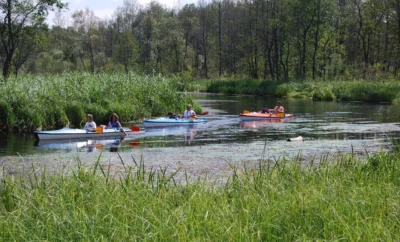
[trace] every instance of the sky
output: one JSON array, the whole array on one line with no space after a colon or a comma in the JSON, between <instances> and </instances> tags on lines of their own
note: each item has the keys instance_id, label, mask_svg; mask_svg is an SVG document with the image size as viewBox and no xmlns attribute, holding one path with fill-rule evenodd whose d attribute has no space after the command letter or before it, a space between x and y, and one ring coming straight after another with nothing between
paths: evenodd
<instances>
[{"instance_id":1,"label":"sky","mask_svg":"<svg viewBox=\"0 0 400 242\"><path fill-rule=\"evenodd\" d=\"M123 5L123 0L65 0L62 2L67 2L69 10L65 10L64 16L67 17L67 22L71 22L68 19L76 10L88 8L94 11L96 16L102 19L106 18L110 19L112 16L116 8ZM164 5L169 8L183 7L186 4L197 3L199 0L157 0L160 4ZM50 13L47 19L48 25L54 25L54 13ZM144 7L148 5L152 0L136 0L140 5Z\"/></svg>"}]
</instances>

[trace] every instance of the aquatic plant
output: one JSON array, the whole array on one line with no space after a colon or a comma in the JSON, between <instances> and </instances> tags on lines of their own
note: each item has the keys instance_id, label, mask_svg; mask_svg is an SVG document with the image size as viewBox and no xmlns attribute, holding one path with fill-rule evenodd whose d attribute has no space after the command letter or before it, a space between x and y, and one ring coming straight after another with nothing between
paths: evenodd
<instances>
[{"instance_id":1,"label":"aquatic plant","mask_svg":"<svg viewBox=\"0 0 400 242\"><path fill-rule=\"evenodd\" d=\"M131 162L132 166L121 160L120 172L113 174L110 165L99 160L91 167L82 165L78 158L76 168L56 170L52 173L32 165L32 174L13 177L4 173L0 183L0 240L5 241L37 240L96 241L154 240L165 241L229 241L233 240L248 241L296 241L323 240L396 241L400 240L399 220L400 206L400 154L379 153L363 160L353 155L323 156L317 161L311 159L307 165L300 157L290 161L283 159L272 162L264 160L254 167L231 166L226 179L218 180L204 177L193 179L183 171L168 172L168 168L156 170L145 168L143 162Z\"/></svg>"},{"instance_id":2,"label":"aquatic plant","mask_svg":"<svg viewBox=\"0 0 400 242\"><path fill-rule=\"evenodd\" d=\"M313 100L324 101L331 101L336 99L335 95L334 95L332 90L330 88L324 87L325 88L320 88L314 91L312 96Z\"/></svg>"}]
</instances>

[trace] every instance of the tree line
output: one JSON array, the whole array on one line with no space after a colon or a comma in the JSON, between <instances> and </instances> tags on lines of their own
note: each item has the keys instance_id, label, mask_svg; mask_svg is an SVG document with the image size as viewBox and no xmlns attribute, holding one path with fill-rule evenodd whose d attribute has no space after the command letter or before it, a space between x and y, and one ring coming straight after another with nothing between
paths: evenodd
<instances>
[{"instance_id":1,"label":"tree line","mask_svg":"<svg viewBox=\"0 0 400 242\"><path fill-rule=\"evenodd\" d=\"M0 60L3 66L3 76L22 73L59 73L71 71L81 71L95 73L120 71L150 74L154 72L189 77L211 78L226 77L246 77L278 80L301 79L329 79L338 77L351 78L395 78L399 76L400 52L400 0L214 0L208 2L201 0L196 4L186 5L179 9L170 9L156 2L151 3L145 7L140 7L135 0L124 0L123 4L116 9L111 19L99 19L91 9L79 10L71 15L71 25L66 25L65 16L58 12L50 29L44 22L48 9L65 7L59 0L41 0L42 7L34 10L23 6L28 1L14 0L2 0L0 5L1 13L0 31L2 44L0 50Z\"/></svg>"}]
</instances>

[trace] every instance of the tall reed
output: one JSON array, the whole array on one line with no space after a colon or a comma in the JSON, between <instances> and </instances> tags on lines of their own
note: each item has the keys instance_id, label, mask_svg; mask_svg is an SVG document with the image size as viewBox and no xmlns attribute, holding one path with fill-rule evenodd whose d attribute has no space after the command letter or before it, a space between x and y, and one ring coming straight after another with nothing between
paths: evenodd
<instances>
[{"instance_id":1,"label":"tall reed","mask_svg":"<svg viewBox=\"0 0 400 242\"><path fill-rule=\"evenodd\" d=\"M176 83L160 76L142 76L131 74L105 74L95 75L74 73L57 76L26 76L18 78L11 78L0 86L0 115L0 128L21 129L19 130L34 129L40 126L44 128L57 128L65 126L68 122L73 126L78 127L84 124L84 113L92 113L96 122L105 123L112 112L118 113L122 120L135 120L147 117L165 115L169 112L183 112L187 103L193 103L191 96L184 93L178 93Z\"/></svg>"}]
</instances>

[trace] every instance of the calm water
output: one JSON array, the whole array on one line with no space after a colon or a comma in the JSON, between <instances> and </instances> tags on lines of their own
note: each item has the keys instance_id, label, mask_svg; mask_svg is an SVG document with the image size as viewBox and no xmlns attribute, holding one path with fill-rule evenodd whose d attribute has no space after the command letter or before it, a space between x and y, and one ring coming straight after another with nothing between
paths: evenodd
<instances>
[{"instance_id":1,"label":"calm water","mask_svg":"<svg viewBox=\"0 0 400 242\"><path fill-rule=\"evenodd\" d=\"M152 147L206 146L216 144L236 145L241 144L245 145L257 142L266 142L267 146L276 149L288 149L293 148L286 139L302 135L306 139L293 153L303 148L316 154L330 149L334 146L337 151L348 152L354 146L361 150L378 150L384 147L389 147L393 138L398 139L400 132L400 105L369 104L354 102L314 102L308 99L281 99L287 113L293 113L296 117L285 122L276 122L264 121L240 122L238 114L244 110L260 110L264 104L272 109L277 99L268 97L214 95L210 94L194 94L195 99L211 114L203 117L209 119L208 123L191 127L179 127L160 129L147 129L145 134L135 137L128 137L124 140L114 139L109 140L85 141L40 142L36 143L32 134L10 134L0 133L0 156L11 155L25 155L58 152L98 152L99 150L109 152L123 152Z\"/></svg>"}]
</instances>

